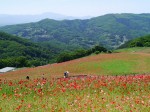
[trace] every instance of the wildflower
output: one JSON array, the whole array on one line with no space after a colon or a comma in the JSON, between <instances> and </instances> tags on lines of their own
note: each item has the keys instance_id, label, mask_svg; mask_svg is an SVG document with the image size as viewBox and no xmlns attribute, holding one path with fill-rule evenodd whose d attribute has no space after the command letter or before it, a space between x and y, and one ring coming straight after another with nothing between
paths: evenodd
<instances>
[{"instance_id":1,"label":"wildflower","mask_svg":"<svg viewBox=\"0 0 150 112\"><path fill-rule=\"evenodd\" d=\"M31 104L27 104L29 105L26 107L31 108Z\"/></svg>"},{"instance_id":2,"label":"wildflower","mask_svg":"<svg viewBox=\"0 0 150 112\"><path fill-rule=\"evenodd\" d=\"M22 105L20 105L15 109L19 111L21 109Z\"/></svg>"},{"instance_id":3,"label":"wildflower","mask_svg":"<svg viewBox=\"0 0 150 112\"><path fill-rule=\"evenodd\" d=\"M66 88L63 88L61 89L63 93L64 92L66 91Z\"/></svg>"},{"instance_id":4,"label":"wildflower","mask_svg":"<svg viewBox=\"0 0 150 112\"><path fill-rule=\"evenodd\" d=\"M38 93L41 93L42 91L41 87L39 90L38 88Z\"/></svg>"}]
</instances>

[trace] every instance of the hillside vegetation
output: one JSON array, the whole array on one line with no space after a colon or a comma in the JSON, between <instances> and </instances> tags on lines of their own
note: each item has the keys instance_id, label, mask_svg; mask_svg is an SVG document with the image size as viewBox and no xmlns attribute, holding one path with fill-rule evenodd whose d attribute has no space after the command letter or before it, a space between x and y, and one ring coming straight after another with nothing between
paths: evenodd
<instances>
[{"instance_id":1,"label":"hillside vegetation","mask_svg":"<svg viewBox=\"0 0 150 112\"><path fill-rule=\"evenodd\" d=\"M26 40L19 37L13 36L6 33L0 32L0 68L6 67L7 66L18 67L31 66L35 66L47 64L52 58L51 53L50 51Z\"/></svg>"},{"instance_id":2,"label":"hillside vegetation","mask_svg":"<svg viewBox=\"0 0 150 112\"><path fill-rule=\"evenodd\" d=\"M150 47L150 35L146 35L148 36L143 36L129 41L123 45L121 46L120 47L120 48L124 48L135 47Z\"/></svg>"},{"instance_id":3,"label":"hillside vegetation","mask_svg":"<svg viewBox=\"0 0 150 112\"><path fill-rule=\"evenodd\" d=\"M75 59L77 59L83 57L88 56L92 54L107 53L111 53L111 51L109 51L105 48L101 46L97 46L99 45L95 46L92 48L87 50L81 49L77 50L73 52L65 52L58 55L57 61L58 63L68 61Z\"/></svg>"},{"instance_id":4,"label":"hillside vegetation","mask_svg":"<svg viewBox=\"0 0 150 112\"><path fill-rule=\"evenodd\" d=\"M13 36L6 33L0 32L0 54L1 52L0 59L0 68L8 66L19 67L37 66L46 64L50 63L61 62L67 61L79 58L90 55L93 53L98 54L102 52L107 52L107 49L101 46L98 46L98 45L92 48L87 50L83 49L78 49L74 51L70 52L64 52L60 51L59 53L55 52L53 52L54 50L49 49L45 47L40 47L40 46L28 41L28 40L20 38L20 37ZM58 50L56 49L55 49L56 51Z\"/></svg>"},{"instance_id":5,"label":"hillside vegetation","mask_svg":"<svg viewBox=\"0 0 150 112\"><path fill-rule=\"evenodd\" d=\"M128 41L134 38L145 35L150 34L150 14L108 14L106 15L97 17L85 20L66 20L58 21L49 19L45 19L35 23L22 24L18 25L13 25L2 27L0 29L2 31L8 32L8 33L23 37L31 40L34 42L39 42L40 45L48 47L53 50L53 51L58 53L59 51L66 50L72 51L73 50L81 48L90 48L95 45L98 44L103 44L103 46L108 48L111 49L116 48Z\"/></svg>"}]
</instances>

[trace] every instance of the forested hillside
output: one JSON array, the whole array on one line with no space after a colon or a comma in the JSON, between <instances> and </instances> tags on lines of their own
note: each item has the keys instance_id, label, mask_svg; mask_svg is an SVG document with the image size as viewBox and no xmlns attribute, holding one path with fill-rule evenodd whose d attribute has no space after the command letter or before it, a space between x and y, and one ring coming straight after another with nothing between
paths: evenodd
<instances>
[{"instance_id":1,"label":"forested hillside","mask_svg":"<svg viewBox=\"0 0 150 112\"><path fill-rule=\"evenodd\" d=\"M87 50L83 49L77 49L74 51L68 52L66 51L62 52L64 51L57 52L57 49L52 49L52 50L45 47L42 47L33 43L26 39L25 39L2 32L0 32L0 68L7 67L5 66L18 67L22 67L35 66L44 65L49 63L62 62L71 60L79 58L90 55L93 53L97 54L103 52L107 52L107 49L101 46L95 46L92 48Z\"/></svg>"},{"instance_id":2,"label":"forested hillside","mask_svg":"<svg viewBox=\"0 0 150 112\"><path fill-rule=\"evenodd\" d=\"M150 47L150 35L146 35L148 36L143 36L129 41L121 46L119 47L122 48L135 47Z\"/></svg>"},{"instance_id":3,"label":"forested hillside","mask_svg":"<svg viewBox=\"0 0 150 112\"><path fill-rule=\"evenodd\" d=\"M13 36L6 33L0 32L0 68L8 66L17 67L31 66L35 66L42 65L47 63L54 58L51 52L47 49L41 47L33 43L32 43L25 39L23 39L19 37Z\"/></svg>"},{"instance_id":4,"label":"forested hillside","mask_svg":"<svg viewBox=\"0 0 150 112\"><path fill-rule=\"evenodd\" d=\"M64 50L74 50L80 48L90 48L95 45L98 44L103 44L103 46L108 48L111 49L116 48L128 41L137 37L143 36L149 34L150 34L150 14L107 14L107 15L96 17L91 19L83 20L66 20L58 21L49 19L45 19L35 23L22 24L18 25L14 25L2 27L1 26L0 30L3 31L32 40L34 42L38 42L43 46L47 46L52 49L58 48L57 52L55 49L55 53Z\"/></svg>"}]
</instances>

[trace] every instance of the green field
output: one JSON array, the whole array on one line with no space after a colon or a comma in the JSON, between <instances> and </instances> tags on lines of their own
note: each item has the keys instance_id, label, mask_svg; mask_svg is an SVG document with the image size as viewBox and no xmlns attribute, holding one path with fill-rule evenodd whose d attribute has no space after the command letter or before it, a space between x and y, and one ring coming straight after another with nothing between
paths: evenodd
<instances>
[{"instance_id":1,"label":"green field","mask_svg":"<svg viewBox=\"0 0 150 112\"><path fill-rule=\"evenodd\" d=\"M127 48L115 50L114 52L128 52L132 53L141 52L146 53L150 53L150 48L148 47L135 47L133 48Z\"/></svg>"}]
</instances>

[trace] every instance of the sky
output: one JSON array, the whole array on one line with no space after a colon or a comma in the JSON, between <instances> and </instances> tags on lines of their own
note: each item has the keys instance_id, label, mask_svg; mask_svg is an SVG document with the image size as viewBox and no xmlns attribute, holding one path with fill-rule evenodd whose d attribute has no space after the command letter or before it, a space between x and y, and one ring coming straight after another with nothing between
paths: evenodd
<instances>
[{"instance_id":1,"label":"sky","mask_svg":"<svg viewBox=\"0 0 150 112\"><path fill-rule=\"evenodd\" d=\"M150 6L150 0L0 0L0 14L4 14L21 15L32 15L41 14L47 12L57 13L60 14L64 15L77 17L92 16L98 16L110 13L137 13L135 14L144 13L150 13L150 9L149 4Z\"/></svg>"}]
</instances>

